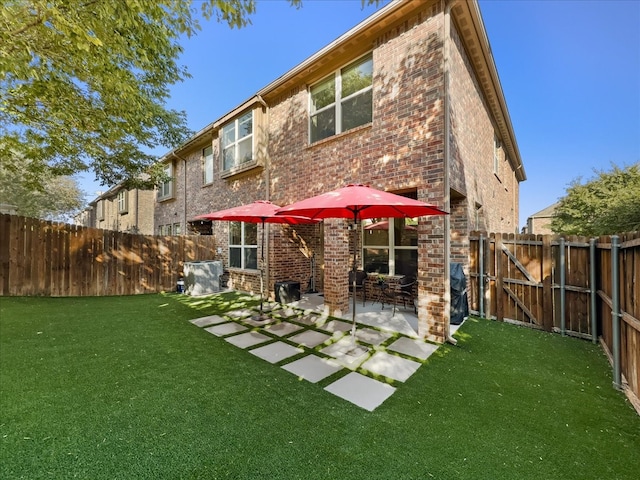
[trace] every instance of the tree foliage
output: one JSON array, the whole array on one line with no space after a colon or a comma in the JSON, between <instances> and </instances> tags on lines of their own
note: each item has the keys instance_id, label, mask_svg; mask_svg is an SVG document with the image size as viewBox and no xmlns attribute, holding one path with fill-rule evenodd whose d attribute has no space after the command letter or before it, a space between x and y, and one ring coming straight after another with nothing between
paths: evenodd
<instances>
[{"instance_id":1,"label":"tree foliage","mask_svg":"<svg viewBox=\"0 0 640 480\"><path fill-rule=\"evenodd\" d=\"M146 186L157 182L158 174L148 170L156 159L147 152L159 146L174 148L189 135L185 113L165 108L170 86L189 77L187 69L177 63L182 50L179 41L181 35L193 35L200 29L198 11L193 5L200 6L203 19L215 18L233 28L246 26L255 10L255 0L205 0L201 1L167 0L4 0L0 8L0 155L9 171L24 175L24 184L40 190L50 178L90 170L103 185L112 185L124 181L131 186L141 186L140 172L152 173ZM290 0L291 5L299 5L301 0Z\"/></svg>"},{"instance_id":2,"label":"tree foliage","mask_svg":"<svg viewBox=\"0 0 640 480\"><path fill-rule=\"evenodd\" d=\"M74 178L66 176L53 176L47 172L40 178L43 188L39 190L33 190L26 180L25 170L16 172L8 170L3 163L0 167L0 203L13 207L18 215L57 221L69 221L84 205L84 195Z\"/></svg>"},{"instance_id":3,"label":"tree foliage","mask_svg":"<svg viewBox=\"0 0 640 480\"><path fill-rule=\"evenodd\" d=\"M623 168L613 165L611 171L596 171L596 177L583 184L578 178L570 184L565 197L560 200L551 227L554 232L572 235L597 236L614 234L635 231L640 231L640 163Z\"/></svg>"}]
</instances>

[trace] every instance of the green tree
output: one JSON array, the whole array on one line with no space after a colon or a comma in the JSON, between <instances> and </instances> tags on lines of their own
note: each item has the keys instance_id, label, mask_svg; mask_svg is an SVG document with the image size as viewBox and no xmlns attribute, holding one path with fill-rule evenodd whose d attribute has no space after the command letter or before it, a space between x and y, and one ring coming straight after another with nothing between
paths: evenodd
<instances>
[{"instance_id":1,"label":"green tree","mask_svg":"<svg viewBox=\"0 0 640 480\"><path fill-rule=\"evenodd\" d=\"M47 173L39 179L43 186L42 190L35 190L26 181L24 171L14 172L7 169L4 164L0 166L0 203L15 210L18 215L57 221L69 221L84 205L84 196L76 180L67 176L53 176Z\"/></svg>"},{"instance_id":2,"label":"green tree","mask_svg":"<svg viewBox=\"0 0 640 480\"><path fill-rule=\"evenodd\" d=\"M596 177L583 184L580 178L573 181L567 190L567 195L559 201L551 227L554 232L563 234L591 236L607 235L635 231L640 231L640 163L623 168L613 165L611 171L596 171Z\"/></svg>"},{"instance_id":3,"label":"green tree","mask_svg":"<svg viewBox=\"0 0 640 480\"><path fill-rule=\"evenodd\" d=\"M163 177L158 170L149 169L156 159L146 152L159 146L174 148L189 135L185 113L165 108L170 86L189 77L187 70L177 62L182 49L179 43L180 35L193 35L200 29L198 11L192 5L200 5L203 19L215 18L233 28L246 26L255 10L255 0L205 0L201 2L177 0L3 0L0 10L0 157L10 172L23 174L25 185L42 190L51 178L92 170L101 184L112 185L123 181L132 186L150 186ZM292 5L300 6L301 0L289 0ZM144 171L152 176L139 176Z\"/></svg>"}]
</instances>

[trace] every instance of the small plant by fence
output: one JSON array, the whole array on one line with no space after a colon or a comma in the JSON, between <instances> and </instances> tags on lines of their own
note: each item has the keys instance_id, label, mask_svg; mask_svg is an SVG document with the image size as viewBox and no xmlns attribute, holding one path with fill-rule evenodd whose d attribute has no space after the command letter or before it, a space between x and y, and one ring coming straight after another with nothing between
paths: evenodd
<instances>
[{"instance_id":1,"label":"small plant by fence","mask_svg":"<svg viewBox=\"0 0 640 480\"><path fill-rule=\"evenodd\" d=\"M637 405L640 392L640 232L615 236L604 236L597 238L502 234L488 234L473 232L470 238L470 284L469 293L470 309L482 316L589 339L596 342L599 338L613 365L614 385L620 389L626 383L631 400Z\"/></svg>"},{"instance_id":2,"label":"small plant by fence","mask_svg":"<svg viewBox=\"0 0 640 480\"><path fill-rule=\"evenodd\" d=\"M175 290L178 275L185 261L208 260L214 259L215 249L214 237L208 236L146 236L70 225L17 216L0 215L0 294L4 296L87 296L126 295Z\"/></svg>"}]
</instances>

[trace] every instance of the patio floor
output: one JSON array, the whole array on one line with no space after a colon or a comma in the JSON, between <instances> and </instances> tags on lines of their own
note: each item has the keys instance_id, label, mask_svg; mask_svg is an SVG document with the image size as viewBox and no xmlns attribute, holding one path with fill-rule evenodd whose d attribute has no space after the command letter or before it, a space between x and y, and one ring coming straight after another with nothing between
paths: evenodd
<instances>
[{"instance_id":1,"label":"patio floor","mask_svg":"<svg viewBox=\"0 0 640 480\"><path fill-rule=\"evenodd\" d=\"M325 390L371 412L393 394L437 349L438 345L423 341L417 337L417 318L412 310L401 308L392 314L393 308L387 304L382 311L380 303L369 302L363 307L361 299L356 306L356 339L351 336L351 315L348 311L342 318L328 317L325 311L323 297L316 294L304 294L300 301L288 304L265 302L263 316L255 309L242 309L191 320L193 324L230 343L311 383L319 383Z\"/></svg>"}]
</instances>

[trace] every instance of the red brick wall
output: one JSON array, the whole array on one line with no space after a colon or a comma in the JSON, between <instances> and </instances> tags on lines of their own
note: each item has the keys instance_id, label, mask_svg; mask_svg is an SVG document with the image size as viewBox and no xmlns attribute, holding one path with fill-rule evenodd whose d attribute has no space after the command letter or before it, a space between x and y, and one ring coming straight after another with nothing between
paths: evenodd
<instances>
[{"instance_id":1,"label":"red brick wall","mask_svg":"<svg viewBox=\"0 0 640 480\"><path fill-rule=\"evenodd\" d=\"M441 16L429 17L425 10L410 21L376 39L374 53L374 120L370 125L308 145L307 94L305 88L300 88L270 107L270 120L272 197L277 203L286 204L352 183L364 183L380 189L393 191L418 190L418 199L443 206L443 104ZM425 300L420 316L424 325L444 310L443 218L433 218L420 225L421 248L418 256L429 260L429 268L419 268L420 293ZM325 226L325 301L334 309L344 311L349 308L347 296L347 272L351 264L349 253L349 231L339 225ZM434 236L430 231L434 229L438 231Z\"/></svg>"},{"instance_id":2,"label":"red brick wall","mask_svg":"<svg viewBox=\"0 0 640 480\"><path fill-rule=\"evenodd\" d=\"M454 24L451 32L452 38L450 53L450 106L452 132L451 151L451 187L466 197L466 211L467 219L474 229L499 232L516 233L518 229L518 190L519 186L514 173L508 162L503 148L498 149L499 161L498 175L494 174L494 132L498 132L470 63ZM482 224L474 225L476 203L482 207Z\"/></svg>"},{"instance_id":3,"label":"red brick wall","mask_svg":"<svg viewBox=\"0 0 640 480\"><path fill-rule=\"evenodd\" d=\"M171 223L180 223L184 233L189 222L199 215L240 205L268 198L263 169L229 179L220 178L220 163L218 159L218 150L217 135L195 145L185 152L181 152L173 161L174 167L174 198L161 202L156 202L155 217L155 226ZM228 222L215 220L212 224L212 233L216 236L219 247L215 260L222 260L225 270L230 271L228 287L256 294L260 294L260 276L258 271L230 269L228 258ZM202 150L212 142L214 147L214 181L209 184L204 184L202 166ZM185 162L186 164L186 202L184 197L185 188ZM265 278L265 288L268 293L269 282ZM260 240L261 230L259 226L257 236Z\"/></svg>"},{"instance_id":4,"label":"red brick wall","mask_svg":"<svg viewBox=\"0 0 640 480\"><path fill-rule=\"evenodd\" d=\"M272 247L269 252L269 286L272 292L276 281L292 280L300 283L301 292L307 291L311 274L311 259L307 255L316 254L316 266L315 283L317 291L322 289L323 281L322 272L320 268L322 252L322 225L285 225L271 224L270 229L270 240Z\"/></svg>"},{"instance_id":5,"label":"red brick wall","mask_svg":"<svg viewBox=\"0 0 640 480\"><path fill-rule=\"evenodd\" d=\"M269 197L275 204L284 205L352 183L364 183L378 189L398 192L415 191L418 199L443 207L446 203L444 176L444 82L443 17L439 2L432 5L425 2L425 7L411 19L383 33L372 41L374 69L374 110L372 124L308 145L308 87L302 83L277 99L270 99L266 137L268 141L265 169L258 169L230 179L220 179L218 170L213 185L202 186L201 145L188 156L186 219L200 214ZM452 45L450 97L451 127L451 187L459 193L451 203L451 260L467 263L468 245L467 232L475 227L475 203L483 205L485 229L512 229L511 223L517 216L517 183L504 158L500 178L493 175L493 122L454 28ZM283 227L274 225L269 228L269 268L267 284L272 292L274 281L288 279L300 282L302 291L306 290L310 272L310 262L293 239L302 238L318 252L317 285L323 288L326 303L332 310L345 312L350 308L347 293L347 272L351 268L350 233L345 220L326 220L324 226ZM419 224L418 258L419 334L429 339L444 341L448 322L448 282L445 265L445 220L440 216L423 218ZM257 272L231 272L231 286L256 290ZM157 211L157 222L179 210L183 190L178 179L175 190L178 200L161 203ZM214 222L213 233L218 236L222 259L227 266L227 227L225 222ZM176 179L180 176L182 162L177 162ZM217 138L213 138L214 154L218 152Z\"/></svg>"}]
</instances>

